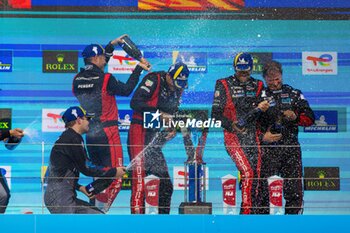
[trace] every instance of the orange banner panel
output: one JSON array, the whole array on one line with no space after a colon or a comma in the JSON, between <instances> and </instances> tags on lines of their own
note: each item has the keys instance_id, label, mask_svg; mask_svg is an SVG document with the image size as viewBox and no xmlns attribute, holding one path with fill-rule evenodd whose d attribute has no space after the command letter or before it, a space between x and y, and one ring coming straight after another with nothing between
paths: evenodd
<instances>
[{"instance_id":1,"label":"orange banner panel","mask_svg":"<svg viewBox=\"0 0 350 233\"><path fill-rule=\"evenodd\" d=\"M229 11L236 11L244 8L244 0L138 0L138 6L139 10L152 11L206 11L210 10Z\"/></svg>"}]
</instances>

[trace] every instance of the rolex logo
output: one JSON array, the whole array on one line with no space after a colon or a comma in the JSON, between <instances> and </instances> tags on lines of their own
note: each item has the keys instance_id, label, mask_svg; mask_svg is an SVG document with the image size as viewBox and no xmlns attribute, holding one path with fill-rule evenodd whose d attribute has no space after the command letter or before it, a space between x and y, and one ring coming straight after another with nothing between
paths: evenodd
<instances>
[{"instance_id":1,"label":"rolex logo","mask_svg":"<svg viewBox=\"0 0 350 233\"><path fill-rule=\"evenodd\" d=\"M304 167L304 186L305 190L340 190L340 181L341 183L339 172L339 167Z\"/></svg>"},{"instance_id":2,"label":"rolex logo","mask_svg":"<svg viewBox=\"0 0 350 233\"><path fill-rule=\"evenodd\" d=\"M320 179L324 179L326 176L326 172L321 170L322 171L318 171L317 174Z\"/></svg>"},{"instance_id":3,"label":"rolex logo","mask_svg":"<svg viewBox=\"0 0 350 233\"><path fill-rule=\"evenodd\" d=\"M78 52L76 51L43 51L43 72L46 73L73 73L77 72L78 60Z\"/></svg>"},{"instance_id":4,"label":"rolex logo","mask_svg":"<svg viewBox=\"0 0 350 233\"><path fill-rule=\"evenodd\" d=\"M57 56L56 57L58 62L61 63L64 61L64 55L62 54L57 54Z\"/></svg>"}]
</instances>

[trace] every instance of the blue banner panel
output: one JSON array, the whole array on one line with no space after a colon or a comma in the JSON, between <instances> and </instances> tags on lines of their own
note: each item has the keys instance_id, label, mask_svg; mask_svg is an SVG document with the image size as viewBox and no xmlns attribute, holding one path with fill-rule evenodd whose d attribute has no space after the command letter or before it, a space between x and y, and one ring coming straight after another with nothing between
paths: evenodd
<instances>
[{"instance_id":1,"label":"blue banner panel","mask_svg":"<svg viewBox=\"0 0 350 233\"><path fill-rule=\"evenodd\" d=\"M137 7L138 3L138 0L115 0L111 1L101 0L83 0L85 1L77 0L53 0L49 1L45 0L32 0L32 5L33 7L38 6L101 6L112 7L117 6L115 7L124 6L133 6Z\"/></svg>"},{"instance_id":2,"label":"blue banner panel","mask_svg":"<svg viewBox=\"0 0 350 233\"><path fill-rule=\"evenodd\" d=\"M270 0L262 0L258 1L254 0L245 0L245 4L246 8L251 8L262 7L267 8L271 7L284 8L305 8L303 7L310 8L343 8L348 8L350 7L350 3L349 1L341 0L331 0L333 1L325 0L296 0L292 1Z\"/></svg>"},{"instance_id":3,"label":"blue banner panel","mask_svg":"<svg viewBox=\"0 0 350 233\"><path fill-rule=\"evenodd\" d=\"M158 233L188 233L199 232L203 233L230 232L241 231L247 233L253 232L266 233L273 231L283 231L284 233L307 232L315 232L319 233L328 232L338 232L336 233L348 232L347 228L350 217L345 215L338 216L269 216L205 215L175 215L171 216L151 215L129 216L131 215L1 215L0 221L2 232L11 233L53 233L102 232L124 232L143 233L147 232Z\"/></svg>"},{"instance_id":4,"label":"blue banner panel","mask_svg":"<svg viewBox=\"0 0 350 233\"><path fill-rule=\"evenodd\" d=\"M314 111L315 117L315 124L311 126L307 127L304 128L304 132L318 132L316 133L323 132L338 132L338 112L336 111L324 111L316 110Z\"/></svg>"},{"instance_id":5,"label":"blue banner panel","mask_svg":"<svg viewBox=\"0 0 350 233\"><path fill-rule=\"evenodd\" d=\"M12 59L13 55L12 51L0 51L0 72L12 72Z\"/></svg>"}]
</instances>

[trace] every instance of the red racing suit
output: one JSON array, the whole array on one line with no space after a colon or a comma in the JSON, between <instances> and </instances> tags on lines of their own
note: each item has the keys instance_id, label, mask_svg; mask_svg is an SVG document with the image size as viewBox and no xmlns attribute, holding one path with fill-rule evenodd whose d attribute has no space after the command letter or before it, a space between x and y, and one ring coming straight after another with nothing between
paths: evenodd
<instances>
[{"instance_id":1,"label":"red racing suit","mask_svg":"<svg viewBox=\"0 0 350 233\"><path fill-rule=\"evenodd\" d=\"M87 149L91 160L93 164L104 167L116 167L123 166L123 156L118 127L118 110L115 96L129 96L136 86L139 80L140 74L143 69L139 66L137 66L126 83L119 81L109 73L105 73L94 64L87 64L75 77L73 81L73 92L79 101L80 105L89 113L94 113L95 117L90 122L90 128L86 136ZM107 212L121 188L121 179L117 179L102 193L98 194L96 199L104 204L103 210Z\"/></svg>"},{"instance_id":2,"label":"red racing suit","mask_svg":"<svg viewBox=\"0 0 350 233\"><path fill-rule=\"evenodd\" d=\"M160 128L144 128L143 121L143 116L145 112L155 112L159 110L166 113L171 114L175 113L178 109L181 93L180 91L172 91L166 82L166 72L153 72L145 76L136 90L131 102L131 107L134 111L128 137L128 149L130 160L131 161L143 153L140 160L134 166L132 172L132 179L131 214L141 214L145 213L144 204L145 195L144 184L144 177L147 175L154 175L160 178L159 195L159 214L169 214L170 210L171 198L173 191L173 187L168 170L167 164L161 149L164 142L162 139L154 140L160 132Z\"/></svg>"},{"instance_id":3,"label":"red racing suit","mask_svg":"<svg viewBox=\"0 0 350 233\"><path fill-rule=\"evenodd\" d=\"M221 120L224 131L224 141L226 149L231 158L235 163L241 175L242 181L242 193L241 214L250 214L255 213L255 209L258 205L257 194L260 174L261 156L261 149L259 143L260 132L255 121L245 126L246 131L242 133L235 131L232 124L245 117L247 113L256 108L259 102L261 102L260 94L264 87L263 82L250 77L247 82L240 82L236 76L231 76L223 79L217 80L215 88L214 99L212 110L212 119Z\"/></svg>"},{"instance_id":4,"label":"red racing suit","mask_svg":"<svg viewBox=\"0 0 350 233\"><path fill-rule=\"evenodd\" d=\"M298 140L298 126L311 126L314 122L314 114L307 101L300 90L295 89L288 85L283 85L281 89L272 91L268 89L261 95L273 102L267 112L262 115L261 126L264 133L271 127L271 133L282 133L282 138L280 141L273 143L262 142L262 147L263 155L261 173L261 182L259 194L261 197L261 214L269 214L269 194L267 180L270 176L277 175L284 178L283 187L283 194L285 201L285 214L301 214L303 210L302 164L301 149ZM297 119L293 121L288 121L283 118L283 112L287 110L291 110L296 114ZM277 121L279 127L276 127Z\"/></svg>"}]
</instances>

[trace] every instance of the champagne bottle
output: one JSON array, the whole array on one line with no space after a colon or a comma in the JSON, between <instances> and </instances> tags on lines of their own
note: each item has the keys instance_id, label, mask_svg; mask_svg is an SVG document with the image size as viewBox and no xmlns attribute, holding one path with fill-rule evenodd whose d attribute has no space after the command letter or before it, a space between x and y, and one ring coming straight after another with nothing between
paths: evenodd
<instances>
[{"instance_id":1,"label":"champagne bottle","mask_svg":"<svg viewBox=\"0 0 350 233\"><path fill-rule=\"evenodd\" d=\"M95 191L95 188L94 188L92 183L89 184L85 186L87 192L89 193L96 194L94 191Z\"/></svg>"},{"instance_id":2,"label":"champagne bottle","mask_svg":"<svg viewBox=\"0 0 350 233\"><path fill-rule=\"evenodd\" d=\"M239 129L243 129L244 128L249 124L255 121L261 115L262 111L260 108L255 108L249 112L241 118L239 119L237 124L236 124Z\"/></svg>"},{"instance_id":3,"label":"champagne bottle","mask_svg":"<svg viewBox=\"0 0 350 233\"><path fill-rule=\"evenodd\" d=\"M107 179L98 179L92 182L85 186L87 192L92 194L95 195L101 192L110 186L110 185L113 181L113 179L109 178Z\"/></svg>"},{"instance_id":4,"label":"champagne bottle","mask_svg":"<svg viewBox=\"0 0 350 233\"><path fill-rule=\"evenodd\" d=\"M120 39L124 42L120 42L118 43L121 47L128 55L137 60L140 61L143 56L141 52L134 42L126 35Z\"/></svg>"},{"instance_id":5,"label":"champagne bottle","mask_svg":"<svg viewBox=\"0 0 350 233\"><path fill-rule=\"evenodd\" d=\"M271 127L270 132L273 134L281 134L282 132L283 127L282 122L282 116L278 116L277 120L275 122Z\"/></svg>"}]
</instances>

